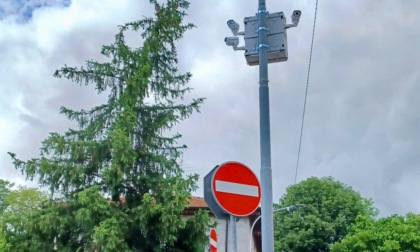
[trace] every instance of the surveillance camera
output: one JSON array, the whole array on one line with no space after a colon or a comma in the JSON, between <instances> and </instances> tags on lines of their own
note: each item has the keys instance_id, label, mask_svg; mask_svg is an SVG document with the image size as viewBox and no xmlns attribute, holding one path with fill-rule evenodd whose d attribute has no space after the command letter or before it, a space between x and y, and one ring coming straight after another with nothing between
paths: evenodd
<instances>
[{"instance_id":1,"label":"surveillance camera","mask_svg":"<svg viewBox=\"0 0 420 252\"><path fill-rule=\"evenodd\" d=\"M232 46L234 49L237 48L237 47L239 43L239 38L237 37L226 37L225 40L226 45L228 46Z\"/></svg>"},{"instance_id":2,"label":"surveillance camera","mask_svg":"<svg viewBox=\"0 0 420 252\"><path fill-rule=\"evenodd\" d=\"M299 20L301 16L301 11L299 10L294 10L291 16L292 22L292 24L288 24L283 27L286 29L293 27L297 27L299 22Z\"/></svg>"},{"instance_id":3,"label":"surveillance camera","mask_svg":"<svg viewBox=\"0 0 420 252\"><path fill-rule=\"evenodd\" d=\"M301 12L300 10L296 10L294 11L293 12L291 17L292 19L292 23L297 25L299 22L299 20L301 16Z\"/></svg>"},{"instance_id":4,"label":"surveillance camera","mask_svg":"<svg viewBox=\"0 0 420 252\"><path fill-rule=\"evenodd\" d=\"M240 27L238 23L231 19L232 20L227 21L227 26L228 24L229 29L231 29L231 30L234 36L235 34L235 37L238 33L239 27Z\"/></svg>"}]
</instances>

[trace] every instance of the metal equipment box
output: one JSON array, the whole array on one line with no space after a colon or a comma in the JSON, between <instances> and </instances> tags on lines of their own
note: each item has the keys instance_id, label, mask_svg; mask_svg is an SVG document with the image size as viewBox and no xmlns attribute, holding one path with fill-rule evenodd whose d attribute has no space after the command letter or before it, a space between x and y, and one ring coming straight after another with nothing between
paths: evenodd
<instances>
[{"instance_id":1,"label":"metal equipment box","mask_svg":"<svg viewBox=\"0 0 420 252\"><path fill-rule=\"evenodd\" d=\"M272 63L284 61L287 61L288 57L287 48L287 36L285 28L286 24L286 20L283 12L278 12L267 15L267 24L268 51L267 55L268 63ZM244 54L248 65L259 65L259 46L260 44L258 40L258 19L255 15L251 17L247 17L244 19L245 29L245 34L244 38L245 42L245 52Z\"/></svg>"}]
</instances>

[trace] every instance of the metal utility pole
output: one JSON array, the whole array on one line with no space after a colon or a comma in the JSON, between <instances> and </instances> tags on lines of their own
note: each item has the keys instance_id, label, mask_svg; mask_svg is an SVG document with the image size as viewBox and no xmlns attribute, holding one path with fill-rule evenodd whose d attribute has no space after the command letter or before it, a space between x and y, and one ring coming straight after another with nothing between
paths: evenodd
<instances>
[{"instance_id":1,"label":"metal utility pole","mask_svg":"<svg viewBox=\"0 0 420 252\"><path fill-rule=\"evenodd\" d=\"M301 15L301 11L295 10L292 15L292 24L287 24L283 12L269 14L266 8L265 0L258 0L258 9L257 18L253 17L247 17L244 19L245 27L245 32L239 32L239 24L233 20L229 20L227 24L235 37L226 37L225 42L228 46L232 46L234 50L245 50L245 55L248 65L259 65L259 102L260 124L260 154L261 160L260 173L261 195L261 210L262 252L274 252L273 204L272 185L271 152L270 131L269 91L268 82L268 63L272 63L284 61L288 60L287 49L287 42L286 29L297 26ZM245 42L245 46L238 47L239 41L238 35L244 35Z\"/></svg>"},{"instance_id":2,"label":"metal utility pole","mask_svg":"<svg viewBox=\"0 0 420 252\"><path fill-rule=\"evenodd\" d=\"M261 213L262 251L267 252L274 251L274 239L273 216L273 211L272 180L271 157L270 126L269 99L267 50L269 46L267 40L267 24L266 20L267 14L265 0L259 0L257 17L258 19L258 33L259 65L259 100L260 122L260 150L261 164L260 168L261 196Z\"/></svg>"}]
</instances>

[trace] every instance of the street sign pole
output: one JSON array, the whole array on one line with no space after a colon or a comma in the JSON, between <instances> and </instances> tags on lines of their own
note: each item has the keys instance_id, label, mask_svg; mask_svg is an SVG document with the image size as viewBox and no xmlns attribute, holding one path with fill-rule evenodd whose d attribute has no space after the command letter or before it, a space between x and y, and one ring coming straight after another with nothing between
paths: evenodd
<instances>
[{"instance_id":1,"label":"street sign pole","mask_svg":"<svg viewBox=\"0 0 420 252\"><path fill-rule=\"evenodd\" d=\"M239 162L228 162L216 167L204 177L204 197L205 201L209 206L213 213L220 219L230 219L229 215L233 215L239 217L247 216L253 213L258 207L260 203L261 191L259 180L252 170Z\"/></svg>"},{"instance_id":2,"label":"street sign pole","mask_svg":"<svg viewBox=\"0 0 420 252\"><path fill-rule=\"evenodd\" d=\"M273 214L273 208L272 204L273 200L272 191L272 180L271 157L270 130L269 98L267 53L268 49L267 28L266 20L267 14L265 0L259 0L258 11L258 31L259 65L259 99L260 121L260 154L261 160L260 177L262 190L261 191L261 199L262 251L265 252L274 252L274 247Z\"/></svg>"},{"instance_id":3,"label":"street sign pole","mask_svg":"<svg viewBox=\"0 0 420 252\"><path fill-rule=\"evenodd\" d=\"M228 234L227 243L228 252L237 252L237 243L236 218L250 215L257 209L260 203L261 195L261 187L258 179L251 169L238 162L227 162L212 169L204 178L204 198L210 209L219 219L225 219L229 218L227 234Z\"/></svg>"},{"instance_id":4,"label":"street sign pole","mask_svg":"<svg viewBox=\"0 0 420 252\"><path fill-rule=\"evenodd\" d=\"M230 215L228 235L228 251L231 252L237 252L237 241L236 222L236 218L234 215Z\"/></svg>"},{"instance_id":5,"label":"street sign pole","mask_svg":"<svg viewBox=\"0 0 420 252\"><path fill-rule=\"evenodd\" d=\"M218 248L217 243L218 239L217 237L216 230L212 228L210 231L209 236L209 251L212 252L217 252L217 246Z\"/></svg>"}]
</instances>

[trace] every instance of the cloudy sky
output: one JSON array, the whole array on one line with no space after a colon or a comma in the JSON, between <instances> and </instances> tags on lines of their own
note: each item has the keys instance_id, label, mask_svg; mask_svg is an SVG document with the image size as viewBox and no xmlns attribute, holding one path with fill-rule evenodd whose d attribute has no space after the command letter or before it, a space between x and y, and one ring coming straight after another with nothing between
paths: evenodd
<instances>
[{"instance_id":1,"label":"cloudy sky","mask_svg":"<svg viewBox=\"0 0 420 252\"><path fill-rule=\"evenodd\" d=\"M383 216L393 213L420 212L420 101L416 98L420 91L420 17L417 12L420 8L420 1L414 0L329 1L319 0L313 55L298 181L314 176L331 176L351 186L365 197L372 198ZM73 108L88 108L103 101L92 88L53 78L54 70L64 65L81 66L88 59L102 59L99 53L101 45L111 43L117 30L117 25L149 15L151 11L146 0L0 0L0 178L24 184L24 177L14 169L6 152L11 150L24 159L38 156L41 141L52 131L61 132L72 125L58 112L61 105ZM203 177L217 164L232 160L240 161L259 173L258 67L247 66L242 52L233 50L225 45L223 39L231 34L225 22L232 18L241 24L244 17L256 15L257 1L232 0L218 1L206 1L192 0L188 19L198 27L189 32L179 44L180 68L193 74L191 85L194 89L192 96L207 97L200 114L196 114L177 128L189 148L184 154L183 165L187 173L198 173ZM302 15L299 26L288 30L289 61L269 65L271 112L272 159L274 198L276 202L288 186L294 184L294 179L315 5L315 0L283 1L266 0L270 13L283 11L288 18L294 9L301 9ZM194 194L202 195L202 187Z\"/></svg>"}]
</instances>

